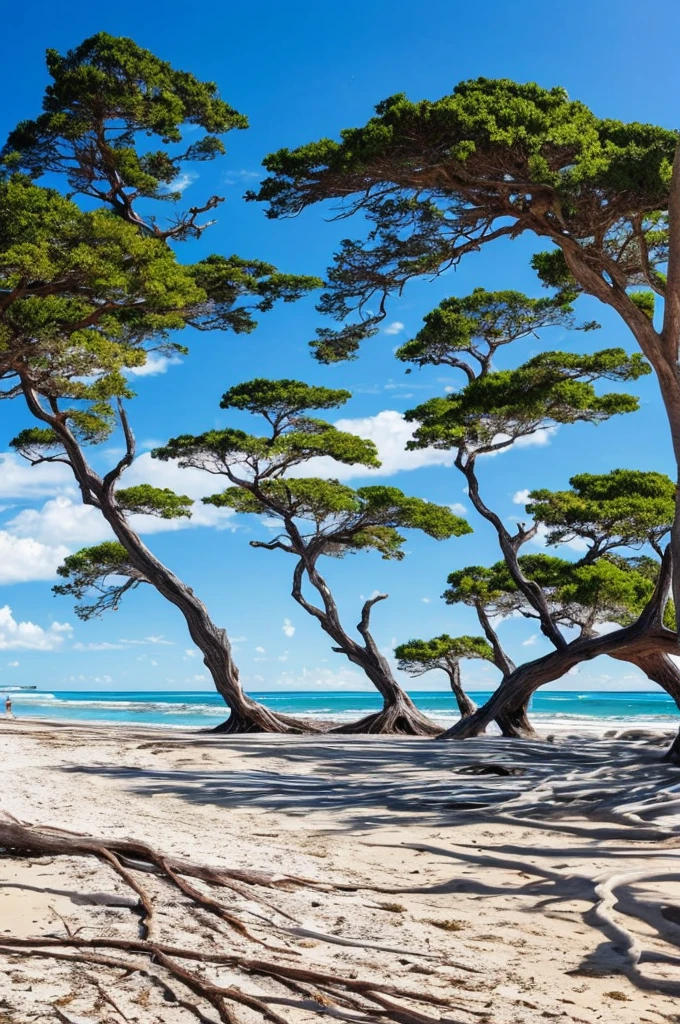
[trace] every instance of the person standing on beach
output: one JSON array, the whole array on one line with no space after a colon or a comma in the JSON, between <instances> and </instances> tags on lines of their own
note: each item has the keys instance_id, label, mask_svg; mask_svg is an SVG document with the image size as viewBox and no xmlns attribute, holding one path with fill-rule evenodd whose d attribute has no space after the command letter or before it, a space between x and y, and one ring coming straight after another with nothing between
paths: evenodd
<instances>
[{"instance_id":1,"label":"person standing on beach","mask_svg":"<svg viewBox=\"0 0 680 1024\"><path fill-rule=\"evenodd\" d=\"M6 717L13 719L14 715L12 709L12 702L10 696L6 694L5 705L6 713Z\"/></svg>"}]
</instances>

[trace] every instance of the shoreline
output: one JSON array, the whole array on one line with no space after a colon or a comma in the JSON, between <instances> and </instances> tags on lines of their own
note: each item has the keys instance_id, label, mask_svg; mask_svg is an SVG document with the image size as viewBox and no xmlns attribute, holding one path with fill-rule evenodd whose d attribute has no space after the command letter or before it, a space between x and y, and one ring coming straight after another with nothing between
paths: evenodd
<instances>
[{"instance_id":1,"label":"shoreline","mask_svg":"<svg viewBox=\"0 0 680 1024\"><path fill-rule=\"evenodd\" d=\"M610 721L593 719L593 725L584 725L582 721L575 725L564 722L554 723L533 722L536 729L536 739L547 743L554 739L599 739L603 740L633 738L633 734L672 741L680 728L680 714L676 721L648 721L637 719ZM105 719L22 716L15 715L12 719L0 716L0 724L12 728L16 725L35 725L42 728L51 727L97 731L114 729L124 739L127 733L148 731L152 734L160 732L166 735L170 734L219 738L221 734L214 732L210 726L180 726L173 723L137 722ZM299 736L322 737L328 740L342 737L381 739L381 735L347 733L340 735L325 730L345 722L345 719L317 719L311 716L299 715L301 720L308 720L315 730ZM288 738L294 738L296 734L243 734L242 739L252 735L261 739L266 736ZM492 728L478 739L503 739L498 730ZM386 735L384 739L425 740L429 738L394 735ZM238 739L240 734L236 734L229 738ZM449 721L442 728L448 727Z\"/></svg>"}]
</instances>

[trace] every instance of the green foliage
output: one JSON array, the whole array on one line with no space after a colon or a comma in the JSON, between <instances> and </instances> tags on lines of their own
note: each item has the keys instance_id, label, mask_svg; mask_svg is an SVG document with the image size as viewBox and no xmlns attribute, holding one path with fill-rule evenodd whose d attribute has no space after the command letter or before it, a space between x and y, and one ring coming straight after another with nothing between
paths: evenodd
<instances>
[{"instance_id":1,"label":"green foliage","mask_svg":"<svg viewBox=\"0 0 680 1024\"><path fill-rule=\"evenodd\" d=\"M9 137L2 156L10 166L20 167L36 177L49 172L66 174L70 190L123 206L124 190L134 190L135 195L150 198L176 200L180 194L171 188L183 161L207 160L225 151L219 136L234 128L247 128L247 119L218 97L216 84L197 80L192 74L175 69L129 39L98 32L62 57L56 50L47 50L47 67L52 80L45 93L42 115L33 120L22 121ZM205 129L206 135L192 135L191 145L182 153L173 155L166 149L140 153L137 148L137 136L156 137L165 146L182 142L182 129L186 126Z\"/></svg>"},{"instance_id":2,"label":"green foliage","mask_svg":"<svg viewBox=\"0 0 680 1024\"><path fill-rule=\"evenodd\" d=\"M222 398L221 407L250 412L262 416L271 427L271 436L254 436L237 429L213 430L197 436L183 435L172 439L164 446L153 451L152 456L161 460L178 459L181 466L208 469L213 472L228 472L230 468L242 466L261 475L279 476L291 468L319 456L325 456L348 465L360 464L372 467L380 466L374 442L335 429L330 423L307 415L310 410L336 408L351 398L350 392L307 385L298 381L284 379L275 381L259 378L230 388Z\"/></svg>"},{"instance_id":3,"label":"green foliage","mask_svg":"<svg viewBox=\"0 0 680 1024\"><path fill-rule=\"evenodd\" d=\"M441 540L471 532L468 522L453 514L447 507L404 495L398 488L381 485L362 487L355 490L337 481L312 478L262 480L252 487L235 486L203 499L204 503L220 507L229 507L240 513L264 515L278 520L294 542L287 549L300 554L300 545L312 544L316 553L340 557L359 550L374 549L385 559L400 559L404 557L402 546L406 539L397 531L401 529L416 529L435 539ZM313 523L313 533L304 534L304 522Z\"/></svg>"},{"instance_id":4,"label":"green foliage","mask_svg":"<svg viewBox=\"0 0 680 1024\"><path fill-rule=\"evenodd\" d=\"M439 668L449 668L457 664L462 659L481 659L493 662L494 654L491 646L484 637L463 635L455 638L443 634L429 640L413 639L396 647L393 653L398 660L398 668L414 676L418 676L432 669Z\"/></svg>"},{"instance_id":5,"label":"green foliage","mask_svg":"<svg viewBox=\"0 0 680 1024\"><path fill-rule=\"evenodd\" d=\"M650 368L638 353L629 356L621 349L606 349L592 355L580 355L558 352L541 353L515 370L491 372L470 382L460 392L432 399L406 413L406 419L420 424L407 447L414 448L431 446L446 449L462 446L480 452L497 450L510 444L519 437L528 436L551 425L584 422L600 423L616 414L635 411L638 407L638 398L624 393L596 394L592 381L599 379L630 381L650 372Z\"/></svg>"},{"instance_id":6,"label":"green foliage","mask_svg":"<svg viewBox=\"0 0 680 1024\"><path fill-rule=\"evenodd\" d=\"M166 520L190 517L193 500L185 495L178 495L168 488L159 488L146 484L142 484L126 488L119 489L116 493L117 504L127 512L134 513L153 515Z\"/></svg>"},{"instance_id":7,"label":"green foliage","mask_svg":"<svg viewBox=\"0 0 680 1024\"><path fill-rule=\"evenodd\" d=\"M620 556L607 556L589 564L581 564L542 554L520 556L519 565L525 576L539 585L546 596L555 621L590 632L600 623L614 621L623 627L636 619L653 593L656 577L651 565L659 565L651 560L642 566L637 558L628 559ZM448 604L463 603L474 607L478 602L492 616L505 616L518 611L527 618L537 617L511 578L504 560L489 567L471 566L449 574L448 581L449 586L442 596Z\"/></svg>"},{"instance_id":8,"label":"green foliage","mask_svg":"<svg viewBox=\"0 0 680 1024\"><path fill-rule=\"evenodd\" d=\"M482 369L487 369L490 358L497 348L551 326L573 327L572 308L564 292L556 298L532 299L517 291L490 292L478 287L468 296L447 298L424 318L425 325L414 338L399 348L395 355L403 362L412 362L420 366L446 364L460 367L460 354L470 355L480 364Z\"/></svg>"},{"instance_id":9,"label":"green foliage","mask_svg":"<svg viewBox=\"0 0 680 1024\"><path fill-rule=\"evenodd\" d=\"M631 292L629 297L634 304L652 320L653 320L655 308L655 296L652 291L647 290Z\"/></svg>"},{"instance_id":10,"label":"green foliage","mask_svg":"<svg viewBox=\"0 0 680 1024\"><path fill-rule=\"evenodd\" d=\"M613 261L626 286L661 280L655 268L663 259L667 240L665 218L677 132L652 125L597 118L584 104L571 100L563 88L544 89L535 84L481 78L459 83L451 93L436 101L411 102L401 93L381 102L366 126L342 131L339 141L328 139L270 154L264 163L269 175L249 198L266 202L268 217L292 216L316 202L340 201L343 214L361 211L369 223L368 240L344 240L327 275L329 290L319 309L341 321L353 311L381 308L379 312L335 332L325 329L314 345L323 361L354 355L362 334L371 334L384 313L384 296L400 290L411 277L439 273L488 242L531 230L560 246L568 242L587 250L590 268L604 274ZM541 268L554 286L574 287L565 271L543 259Z\"/></svg>"},{"instance_id":11,"label":"green foliage","mask_svg":"<svg viewBox=\"0 0 680 1024\"><path fill-rule=\"evenodd\" d=\"M9 442L9 447L31 462L54 459L64 454L63 446L57 435L49 428L41 428L36 427L23 430Z\"/></svg>"},{"instance_id":12,"label":"green foliage","mask_svg":"<svg viewBox=\"0 0 680 1024\"><path fill-rule=\"evenodd\" d=\"M148 582L134 567L125 548L116 541L108 541L92 547L85 548L67 557L57 570L57 574L69 582L52 587L54 594L73 597L80 602L89 594L95 595L92 603L76 605L75 610L79 618L87 620L100 615L108 609L116 611L122 597L127 590L136 588L140 583Z\"/></svg>"},{"instance_id":13,"label":"green foliage","mask_svg":"<svg viewBox=\"0 0 680 1024\"><path fill-rule=\"evenodd\" d=\"M618 469L606 474L578 474L570 479L570 490L553 492L543 489L530 492L527 511L537 522L548 526L547 543L554 545L577 539L585 539L599 552L615 547L635 547L650 541L657 542L670 531L675 512L676 486L670 478L660 473Z\"/></svg>"},{"instance_id":14,"label":"green foliage","mask_svg":"<svg viewBox=\"0 0 680 1024\"><path fill-rule=\"evenodd\" d=\"M264 378L257 378L233 387L223 394L220 404L220 408L246 411L264 416L271 423L291 422L292 418L307 410L336 408L346 403L351 397L351 392L344 390L335 390L324 387L308 385L302 382L290 379L272 380Z\"/></svg>"}]
</instances>

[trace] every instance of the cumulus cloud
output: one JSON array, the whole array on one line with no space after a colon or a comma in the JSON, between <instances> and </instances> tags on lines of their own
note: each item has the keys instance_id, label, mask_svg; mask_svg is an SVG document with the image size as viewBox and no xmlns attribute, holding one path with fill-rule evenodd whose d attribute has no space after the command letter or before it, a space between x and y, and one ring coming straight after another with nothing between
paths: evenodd
<instances>
[{"instance_id":1,"label":"cumulus cloud","mask_svg":"<svg viewBox=\"0 0 680 1024\"><path fill-rule=\"evenodd\" d=\"M467 510L466 506L461 503L453 503L448 506L452 513L461 516L466 514Z\"/></svg>"},{"instance_id":2,"label":"cumulus cloud","mask_svg":"<svg viewBox=\"0 0 680 1024\"><path fill-rule=\"evenodd\" d=\"M284 623L282 627L282 631L286 637L293 637L296 631L296 627L292 623L290 619L284 618Z\"/></svg>"},{"instance_id":3,"label":"cumulus cloud","mask_svg":"<svg viewBox=\"0 0 680 1024\"><path fill-rule=\"evenodd\" d=\"M5 530L0 530L0 584L9 584L39 580L47 580L55 577L57 568L69 552L68 548L58 542L58 538L53 538L58 543L44 543L32 537L18 537Z\"/></svg>"},{"instance_id":4,"label":"cumulus cloud","mask_svg":"<svg viewBox=\"0 0 680 1024\"><path fill-rule=\"evenodd\" d=\"M34 498L60 490L73 483L73 477L69 468L61 464L46 463L33 467L25 460L13 453L0 453L0 499Z\"/></svg>"},{"instance_id":5,"label":"cumulus cloud","mask_svg":"<svg viewBox=\"0 0 680 1024\"><path fill-rule=\"evenodd\" d=\"M528 502L529 498L530 490L527 488L516 491L513 495L512 500L514 504L524 505Z\"/></svg>"},{"instance_id":6,"label":"cumulus cloud","mask_svg":"<svg viewBox=\"0 0 680 1024\"><path fill-rule=\"evenodd\" d=\"M44 547L50 544L67 545L71 548L98 543L105 540L113 539L113 533L99 511L91 506L83 506L63 494L47 501L40 508L24 509L4 525L13 544L18 542L13 538L21 538L24 545L31 543ZM148 535L163 532L170 532L193 527L213 527L219 529L234 529L233 512L228 509L219 509L197 503L192 508L191 518L168 520L149 515L132 515L129 522L138 533ZM46 576L35 576L29 578L49 578L68 551L64 546L57 548L62 553L53 563L53 570ZM155 486L171 486L167 483L153 482ZM0 583L4 567L0 563ZM0 539L0 560L2 557L2 543ZM126 478L126 486L133 483Z\"/></svg>"},{"instance_id":7,"label":"cumulus cloud","mask_svg":"<svg viewBox=\"0 0 680 1024\"><path fill-rule=\"evenodd\" d=\"M312 460L304 466L298 467L293 475L329 477L344 480L360 477L376 477L389 476L401 471L417 469L423 466L452 465L455 458L455 452L442 451L431 448L415 451L405 451L406 444L413 436L414 426L406 421L401 413L393 410L384 410L373 416L351 419L341 419L335 422L337 429L372 440L376 445L382 465L377 470L361 466L344 466L327 457Z\"/></svg>"},{"instance_id":8,"label":"cumulus cloud","mask_svg":"<svg viewBox=\"0 0 680 1024\"><path fill-rule=\"evenodd\" d=\"M66 635L70 633L72 627L65 623L54 623L47 629L29 621L16 621L9 604L0 608L0 650L28 650L53 651L59 648L63 643Z\"/></svg>"},{"instance_id":9,"label":"cumulus cloud","mask_svg":"<svg viewBox=\"0 0 680 1024\"><path fill-rule=\"evenodd\" d=\"M403 331L405 326L402 322L396 320L385 326L384 333L391 336L397 335Z\"/></svg>"}]
</instances>

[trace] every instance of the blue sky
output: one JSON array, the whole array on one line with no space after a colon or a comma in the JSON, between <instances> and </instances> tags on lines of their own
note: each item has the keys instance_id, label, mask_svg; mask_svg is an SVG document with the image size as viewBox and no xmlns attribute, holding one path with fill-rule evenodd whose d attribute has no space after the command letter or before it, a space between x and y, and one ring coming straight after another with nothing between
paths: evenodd
<instances>
[{"instance_id":1,"label":"blue sky","mask_svg":"<svg viewBox=\"0 0 680 1024\"><path fill-rule=\"evenodd\" d=\"M38 111L46 81L44 49L65 50L98 30L127 35L177 66L218 83L223 97L250 118L251 129L227 137L228 156L195 169L183 192L189 206L216 192L225 196L215 227L185 249L187 260L214 252L268 259L287 271L322 275L338 240L351 232L347 224L328 223L318 208L292 221L268 222L260 206L242 202L243 191L259 180L261 158L280 146L294 146L366 121L375 103L398 90L415 99L440 97L462 79L484 75L563 86L601 115L677 126L676 46L680 9L666 0L655 7L655 20L664 30L641 38L640 9L629 0L513 5L496 0L480 5L435 1L420 9L399 1L256 5L120 2L112 12L78 1L67 9L41 0L6 11L2 23L9 41L0 68L2 95L0 135ZM406 377L392 350L416 331L424 314L448 294L465 294L476 286L539 291L527 261L534 248L529 238L492 247L435 282L419 282L391 302L385 329L353 363L321 368L308 355L307 343L320 321L312 298L268 313L252 336L183 336L192 353L175 364L155 360L136 381L139 397L130 411L142 452L173 435L227 424L218 402L226 387L258 375L289 376L352 390L353 398L337 416L377 442L384 458L383 479L427 499L468 507L461 480L442 455L404 456L403 410L457 382L454 376L433 369ZM94 512L80 508L70 480L57 469L35 470L8 456L0 468L0 685L34 683L46 689L207 689L209 682L179 614L152 591L129 594L118 612L88 624L77 621L69 600L51 595L55 568L63 554L109 536ZM152 549L192 586L232 637L248 689L364 688L363 678L329 648L326 638L289 597L292 558L248 547L258 527L198 508L197 525L145 535ZM476 631L474 619L439 600L449 570L498 558L493 536L470 514L474 535L444 543L409 537L407 560L393 565L368 554L325 566L349 625L357 621L362 598L377 589L391 595L374 613L374 632L384 649L408 637ZM667 431L653 377L636 384L642 411L601 426L562 428L539 444L487 459L481 472L486 495L507 519L523 512L512 496L533 486L563 487L575 471L601 472L620 466L672 471ZM518 361L542 347L634 347L616 320L584 300L582 315L599 319L604 329L586 337L555 332L515 352ZM168 485L197 497L209 491L202 478L155 463L142 454L126 481ZM618 663L604 660L559 684L579 687L641 686L641 677ZM549 649L528 623L509 621L498 628L515 660ZM17 401L0 408L0 450L29 419ZM470 687L489 688L495 678L493 671L469 665ZM115 455L116 438L97 457L101 466ZM427 688L446 684L433 675L417 683Z\"/></svg>"}]
</instances>

